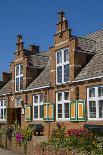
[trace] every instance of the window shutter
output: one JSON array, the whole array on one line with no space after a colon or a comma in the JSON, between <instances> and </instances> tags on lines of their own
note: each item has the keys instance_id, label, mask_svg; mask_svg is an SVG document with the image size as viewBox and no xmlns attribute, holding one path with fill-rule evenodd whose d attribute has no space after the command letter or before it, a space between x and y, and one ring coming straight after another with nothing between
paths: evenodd
<instances>
[{"instance_id":1,"label":"window shutter","mask_svg":"<svg viewBox=\"0 0 103 155\"><path fill-rule=\"evenodd\" d=\"M46 104L44 104L44 120L47 120L48 119L47 115L47 111L48 105Z\"/></svg>"},{"instance_id":2,"label":"window shutter","mask_svg":"<svg viewBox=\"0 0 103 155\"><path fill-rule=\"evenodd\" d=\"M77 109L78 117L78 121L85 121L86 119L86 112L85 101L83 100L78 100L77 103L78 108Z\"/></svg>"},{"instance_id":3,"label":"window shutter","mask_svg":"<svg viewBox=\"0 0 103 155\"><path fill-rule=\"evenodd\" d=\"M47 121L54 121L54 104L53 104L48 103L44 104L44 120Z\"/></svg>"},{"instance_id":4,"label":"window shutter","mask_svg":"<svg viewBox=\"0 0 103 155\"><path fill-rule=\"evenodd\" d=\"M85 101L83 100L74 100L76 101L72 101L70 104L70 121L85 121L86 119L86 110Z\"/></svg>"},{"instance_id":5,"label":"window shutter","mask_svg":"<svg viewBox=\"0 0 103 155\"><path fill-rule=\"evenodd\" d=\"M76 111L77 107L77 102L76 101L72 101L71 103L70 101L70 121L77 121L77 109Z\"/></svg>"},{"instance_id":6,"label":"window shutter","mask_svg":"<svg viewBox=\"0 0 103 155\"><path fill-rule=\"evenodd\" d=\"M25 120L28 121L32 121L32 105L26 105L25 108Z\"/></svg>"}]
</instances>

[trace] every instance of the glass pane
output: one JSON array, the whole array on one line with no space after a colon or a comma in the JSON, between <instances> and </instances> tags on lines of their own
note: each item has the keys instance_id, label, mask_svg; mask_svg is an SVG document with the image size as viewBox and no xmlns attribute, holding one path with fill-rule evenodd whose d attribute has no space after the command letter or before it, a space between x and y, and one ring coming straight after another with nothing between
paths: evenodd
<instances>
[{"instance_id":1,"label":"glass pane","mask_svg":"<svg viewBox=\"0 0 103 155\"><path fill-rule=\"evenodd\" d=\"M65 118L69 118L69 103L65 103L64 106L65 114Z\"/></svg>"},{"instance_id":2,"label":"glass pane","mask_svg":"<svg viewBox=\"0 0 103 155\"><path fill-rule=\"evenodd\" d=\"M62 63L62 51L58 51L60 52L57 52L57 64Z\"/></svg>"},{"instance_id":3,"label":"glass pane","mask_svg":"<svg viewBox=\"0 0 103 155\"><path fill-rule=\"evenodd\" d=\"M1 101L1 106L3 106L3 101Z\"/></svg>"},{"instance_id":4,"label":"glass pane","mask_svg":"<svg viewBox=\"0 0 103 155\"><path fill-rule=\"evenodd\" d=\"M23 65L21 63L20 68L20 75L24 74L23 73Z\"/></svg>"},{"instance_id":5,"label":"glass pane","mask_svg":"<svg viewBox=\"0 0 103 155\"><path fill-rule=\"evenodd\" d=\"M91 88L90 90L89 88L89 97L95 97L95 88Z\"/></svg>"},{"instance_id":6,"label":"glass pane","mask_svg":"<svg viewBox=\"0 0 103 155\"><path fill-rule=\"evenodd\" d=\"M43 95L41 93L40 98L40 102L43 102Z\"/></svg>"},{"instance_id":7,"label":"glass pane","mask_svg":"<svg viewBox=\"0 0 103 155\"><path fill-rule=\"evenodd\" d=\"M99 103L99 118L103 118L103 100L100 100Z\"/></svg>"},{"instance_id":8,"label":"glass pane","mask_svg":"<svg viewBox=\"0 0 103 155\"><path fill-rule=\"evenodd\" d=\"M6 119L6 108L4 108L4 119Z\"/></svg>"},{"instance_id":9,"label":"glass pane","mask_svg":"<svg viewBox=\"0 0 103 155\"><path fill-rule=\"evenodd\" d=\"M98 96L103 96L103 87L98 87Z\"/></svg>"},{"instance_id":10,"label":"glass pane","mask_svg":"<svg viewBox=\"0 0 103 155\"><path fill-rule=\"evenodd\" d=\"M40 105L40 118L43 118L43 105Z\"/></svg>"},{"instance_id":11,"label":"glass pane","mask_svg":"<svg viewBox=\"0 0 103 155\"><path fill-rule=\"evenodd\" d=\"M62 93L58 93L58 101L62 101Z\"/></svg>"},{"instance_id":12,"label":"glass pane","mask_svg":"<svg viewBox=\"0 0 103 155\"><path fill-rule=\"evenodd\" d=\"M34 96L34 103L38 103L38 96Z\"/></svg>"},{"instance_id":13,"label":"glass pane","mask_svg":"<svg viewBox=\"0 0 103 155\"><path fill-rule=\"evenodd\" d=\"M38 118L38 106L34 106L34 118Z\"/></svg>"},{"instance_id":14,"label":"glass pane","mask_svg":"<svg viewBox=\"0 0 103 155\"><path fill-rule=\"evenodd\" d=\"M19 78L16 78L16 91L19 91Z\"/></svg>"},{"instance_id":15,"label":"glass pane","mask_svg":"<svg viewBox=\"0 0 103 155\"><path fill-rule=\"evenodd\" d=\"M58 104L58 118L62 118L62 104Z\"/></svg>"},{"instance_id":16,"label":"glass pane","mask_svg":"<svg viewBox=\"0 0 103 155\"><path fill-rule=\"evenodd\" d=\"M1 119L3 119L3 109L1 109Z\"/></svg>"},{"instance_id":17,"label":"glass pane","mask_svg":"<svg viewBox=\"0 0 103 155\"><path fill-rule=\"evenodd\" d=\"M64 92L64 100L69 100L69 92Z\"/></svg>"},{"instance_id":18,"label":"glass pane","mask_svg":"<svg viewBox=\"0 0 103 155\"><path fill-rule=\"evenodd\" d=\"M69 54L68 49L65 49L64 52L64 62L68 62L69 60Z\"/></svg>"},{"instance_id":19,"label":"glass pane","mask_svg":"<svg viewBox=\"0 0 103 155\"><path fill-rule=\"evenodd\" d=\"M4 106L6 106L6 101L4 99Z\"/></svg>"},{"instance_id":20,"label":"glass pane","mask_svg":"<svg viewBox=\"0 0 103 155\"><path fill-rule=\"evenodd\" d=\"M21 97L19 97L16 99L16 103L17 107L21 107Z\"/></svg>"},{"instance_id":21,"label":"glass pane","mask_svg":"<svg viewBox=\"0 0 103 155\"><path fill-rule=\"evenodd\" d=\"M23 77L20 77L20 90L23 90Z\"/></svg>"},{"instance_id":22,"label":"glass pane","mask_svg":"<svg viewBox=\"0 0 103 155\"><path fill-rule=\"evenodd\" d=\"M57 69L57 82L60 83L62 82L62 66L58 66Z\"/></svg>"},{"instance_id":23,"label":"glass pane","mask_svg":"<svg viewBox=\"0 0 103 155\"><path fill-rule=\"evenodd\" d=\"M89 106L90 118L96 118L96 102L94 101L89 101Z\"/></svg>"},{"instance_id":24,"label":"glass pane","mask_svg":"<svg viewBox=\"0 0 103 155\"><path fill-rule=\"evenodd\" d=\"M17 65L16 68L16 76L20 75L19 74L19 65Z\"/></svg>"},{"instance_id":25,"label":"glass pane","mask_svg":"<svg viewBox=\"0 0 103 155\"><path fill-rule=\"evenodd\" d=\"M69 80L69 64L65 64L67 65L64 65L64 82L70 81Z\"/></svg>"}]
</instances>

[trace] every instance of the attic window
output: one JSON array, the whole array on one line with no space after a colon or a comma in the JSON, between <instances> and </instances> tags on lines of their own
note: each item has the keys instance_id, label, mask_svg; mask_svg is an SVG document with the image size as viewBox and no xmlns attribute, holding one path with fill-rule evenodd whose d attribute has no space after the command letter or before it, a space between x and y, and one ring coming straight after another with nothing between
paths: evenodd
<instances>
[{"instance_id":1,"label":"attic window","mask_svg":"<svg viewBox=\"0 0 103 155\"><path fill-rule=\"evenodd\" d=\"M60 50L56 52L56 82L57 84L64 83L68 82L69 80L69 49L67 48Z\"/></svg>"},{"instance_id":2,"label":"attic window","mask_svg":"<svg viewBox=\"0 0 103 155\"><path fill-rule=\"evenodd\" d=\"M18 64L20 65L16 65L15 68L15 91L17 92L23 90L23 64Z\"/></svg>"}]
</instances>

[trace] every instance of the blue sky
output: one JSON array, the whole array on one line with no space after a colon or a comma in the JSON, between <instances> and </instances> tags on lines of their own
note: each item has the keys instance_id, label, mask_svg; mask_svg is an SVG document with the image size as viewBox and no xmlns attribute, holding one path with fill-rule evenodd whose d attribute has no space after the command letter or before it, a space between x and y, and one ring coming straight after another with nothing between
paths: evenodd
<instances>
[{"instance_id":1,"label":"blue sky","mask_svg":"<svg viewBox=\"0 0 103 155\"><path fill-rule=\"evenodd\" d=\"M53 36L56 31L56 25L58 18L57 14L60 9L62 9L65 11L66 15L65 15L69 22L70 27L72 28L73 32L74 35L81 36L83 35L97 30L103 28L103 0L0 0L0 78L1 76L2 71L9 71L9 65L13 58L13 54L16 49L16 37L19 32L23 35L23 40L25 43L25 47L27 47L28 49L29 44L35 44L40 45L41 50L47 50L49 46L53 45Z\"/></svg>"}]
</instances>

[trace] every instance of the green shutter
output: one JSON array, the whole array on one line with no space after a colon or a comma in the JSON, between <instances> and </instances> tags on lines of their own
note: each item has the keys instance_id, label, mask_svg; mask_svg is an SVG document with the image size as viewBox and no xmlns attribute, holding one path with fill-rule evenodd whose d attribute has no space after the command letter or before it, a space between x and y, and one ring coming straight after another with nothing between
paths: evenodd
<instances>
[{"instance_id":1,"label":"green shutter","mask_svg":"<svg viewBox=\"0 0 103 155\"><path fill-rule=\"evenodd\" d=\"M85 121L86 119L86 108L85 101L83 100L78 100L77 103L77 111L78 121Z\"/></svg>"},{"instance_id":2,"label":"green shutter","mask_svg":"<svg viewBox=\"0 0 103 155\"><path fill-rule=\"evenodd\" d=\"M28 121L32 121L32 105L26 105L25 108L25 120Z\"/></svg>"},{"instance_id":3,"label":"green shutter","mask_svg":"<svg viewBox=\"0 0 103 155\"><path fill-rule=\"evenodd\" d=\"M70 121L77 121L77 101L73 101L71 102L70 103Z\"/></svg>"},{"instance_id":4,"label":"green shutter","mask_svg":"<svg viewBox=\"0 0 103 155\"><path fill-rule=\"evenodd\" d=\"M54 121L54 104L49 103L45 103L44 106L44 121Z\"/></svg>"},{"instance_id":5,"label":"green shutter","mask_svg":"<svg viewBox=\"0 0 103 155\"><path fill-rule=\"evenodd\" d=\"M71 102L70 103L70 121L79 121L77 122L81 121L85 121L86 119L86 108L85 101L83 100L76 100Z\"/></svg>"}]
</instances>

